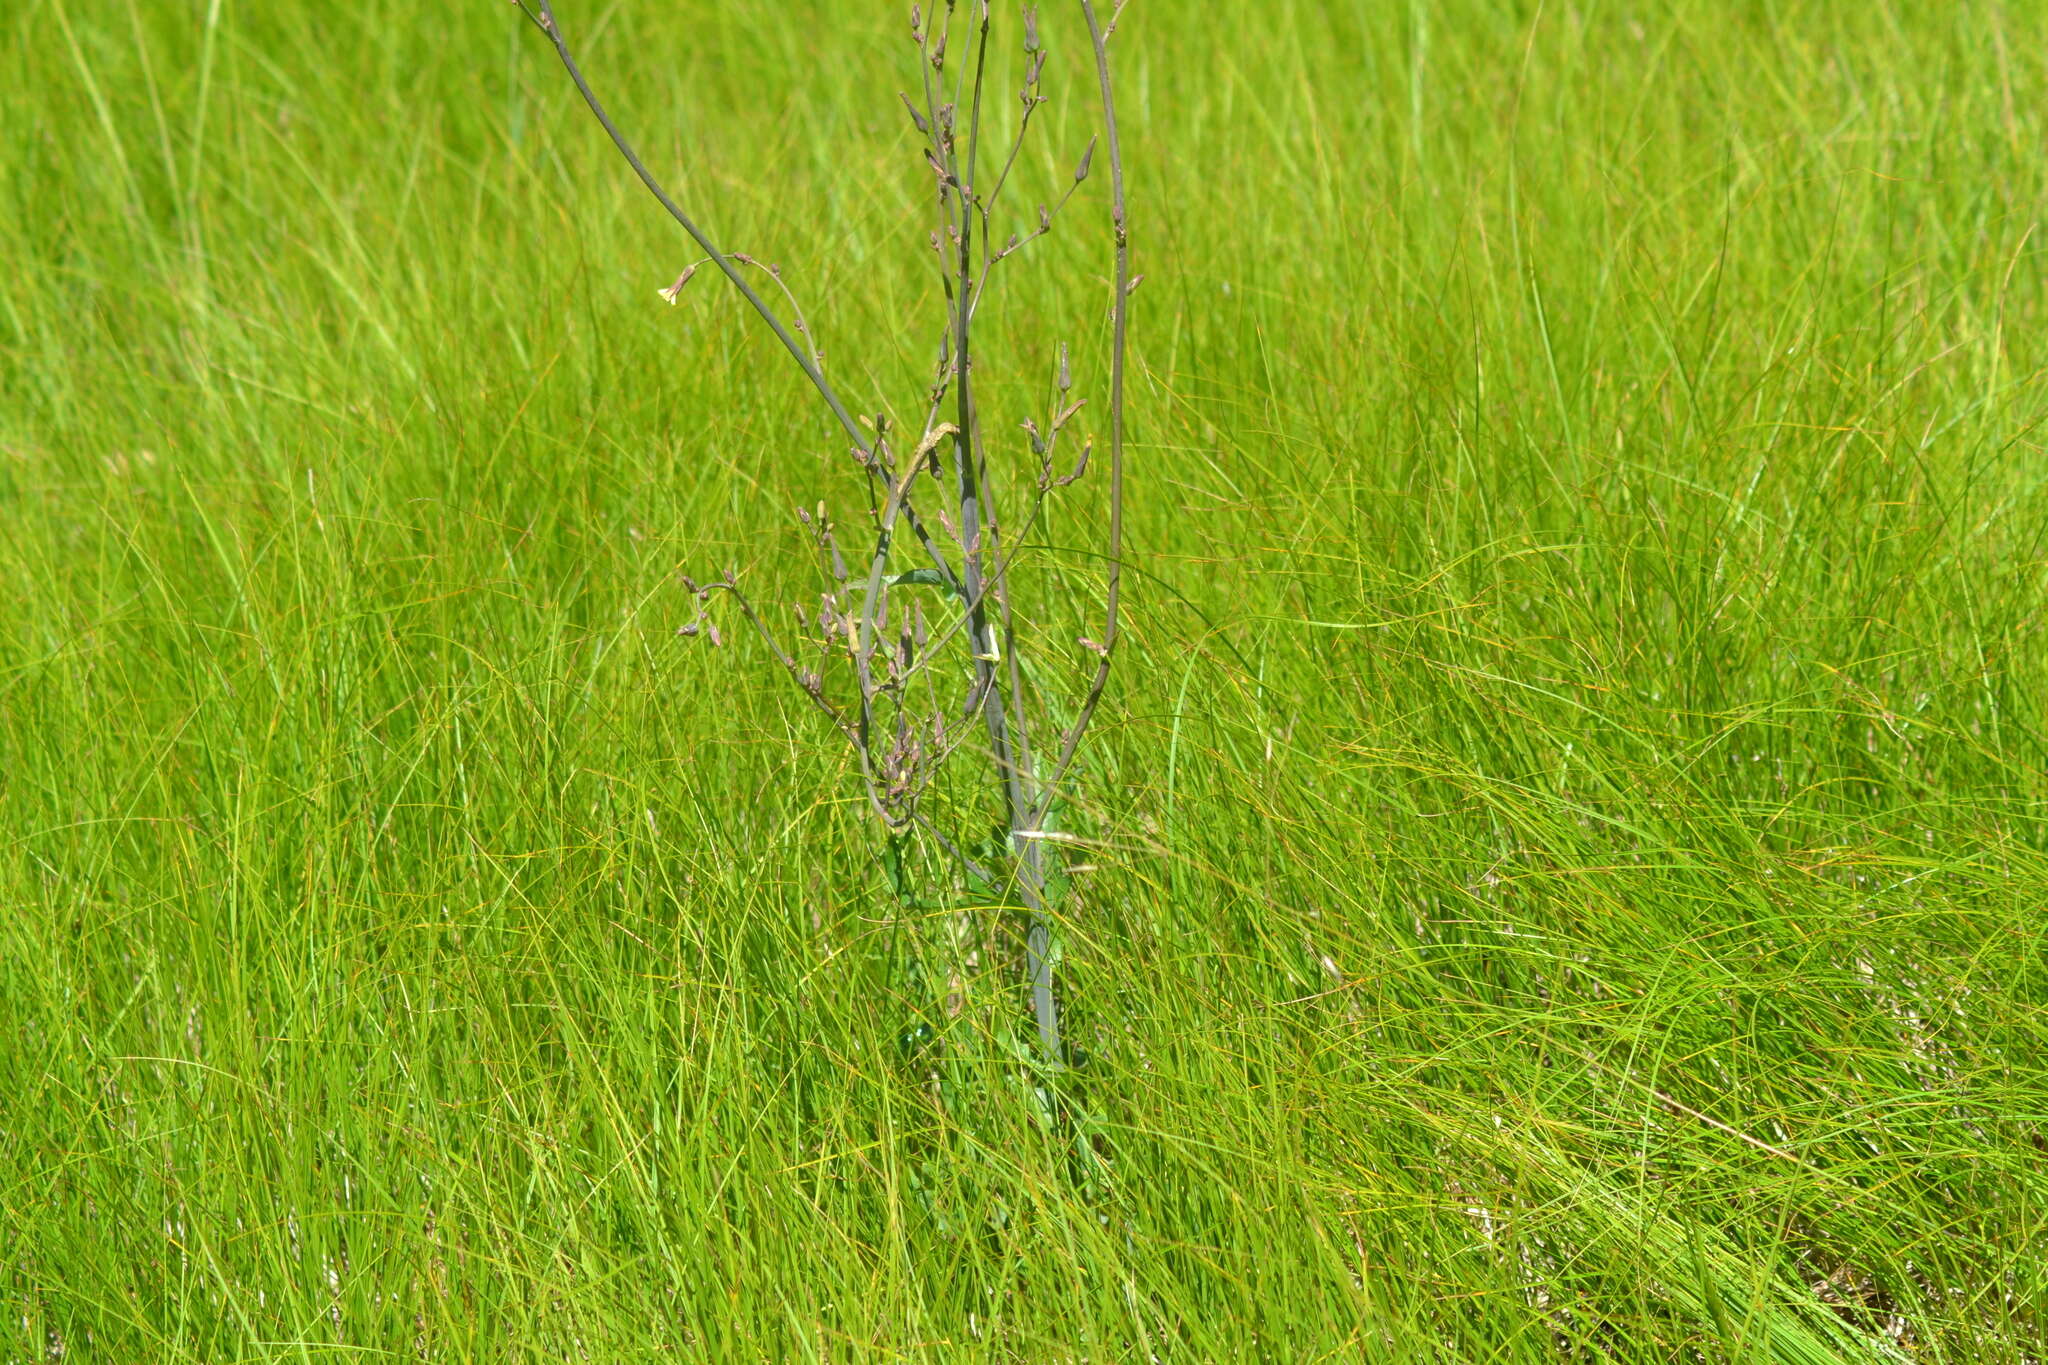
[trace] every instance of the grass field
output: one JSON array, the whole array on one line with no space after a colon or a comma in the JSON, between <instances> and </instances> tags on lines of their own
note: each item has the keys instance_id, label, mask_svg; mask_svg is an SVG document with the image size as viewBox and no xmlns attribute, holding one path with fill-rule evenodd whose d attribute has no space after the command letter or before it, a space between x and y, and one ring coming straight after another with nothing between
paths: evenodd
<instances>
[{"instance_id":1,"label":"grass field","mask_svg":"<svg viewBox=\"0 0 2048 1365\"><path fill-rule=\"evenodd\" d=\"M768 601L814 593L791 510L851 488L803 380L713 280L669 310L654 295L693 253L605 147L540 41L504 3L26 0L0 27L0 1361L1212 1361L2035 1362L2048 1358L2048 648L2042 620L2048 531L2048 7L1995 0L1137 0L1118 35L1138 255L1127 652L1082 774L1088 864L1065 907L1064 993L1094 1165L1050 1129L1006 1043L1025 1011L1010 951L948 957L961 916L899 911L842 752L754 645L691 642L679 572L735 565ZM894 100L913 62L896 4L560 2L620 120L726 242L780 261L859 402L914 400L933 344L919 146ZM1099 389L1106 252L1074 219L988 319L993 373L1036 375L1063 337ZM1052 3L1049 135L1025 173L1053 184L1094 116L1075 16ZM1047 525L1038 561L1089 582L1087 495Z\"/></svg>"}]
</instances>

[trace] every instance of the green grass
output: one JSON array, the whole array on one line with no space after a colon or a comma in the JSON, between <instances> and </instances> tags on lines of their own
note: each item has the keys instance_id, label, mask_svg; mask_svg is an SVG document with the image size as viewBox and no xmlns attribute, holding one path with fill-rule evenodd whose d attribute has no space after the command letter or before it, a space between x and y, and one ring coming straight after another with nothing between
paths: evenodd
<instances>
[{"instance_id":1,"label":"green grass","mask_svg":"<svg viewBox=\"0 0 2048 1365\"><path fill-rule=\"evenodd\" d=\"M1974 0L1133 4L1120 37L1139 255L1129 652L1085 769L1092 871L1076 874L1062 980L1099 1167L1047 1131L1003 1044L1025 1017L1010 937L990 916L899 913L839 751L756 649L677 639L692 607L675 575L735 563L766 599L809 594L791 508L849 492L839 444L767 337L709 280L669 311L654 296L688 257L509 6L28 0L0 25L0 1213L0 1361L521 1360L2040 1361L2048 1351L2048 860L2043 418L2048 416L2048 8ZM615 112L725 241L784 263L855 399L910 402L930 361L919 161L893 93L910 69L895 5L565 5ZM990 413L1009 413L1064 336L1099 389L1104 252L1072 219L991 315ZM1052 5L1055 95L1034 183L1056 182L1090 113L1072 17ZM1100 509L1084 497L1046 529L1053 548L1088 536ZM1085 586L1100 566L1051 548L1036 562Z\"/></svg>"}]
</instances>

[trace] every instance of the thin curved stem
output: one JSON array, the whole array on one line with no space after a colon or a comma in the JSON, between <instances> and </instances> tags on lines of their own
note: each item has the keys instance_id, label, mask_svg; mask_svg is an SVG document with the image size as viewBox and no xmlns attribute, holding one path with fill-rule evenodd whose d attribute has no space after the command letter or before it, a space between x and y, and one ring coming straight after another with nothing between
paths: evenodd
<instances>
[{"instance_id":1,"label":"thin curved stem","mask_svg":"<svg viewBox=\"0 0 2048 1365\"><path fill-rule=\"evenodd\" d=\"M739 267L675 201L657 181L606 111L577 64L554 16L550 0L537 0L538 16L534 22L549 39L582 98L628 165L655 198L723 273L788 350L863 456L872 457L872 445L806 348L741 273Z\"/></svg>"},{"instance_id":2,"label":"thin curved stem","mask_svg":"<svg viewBox=\"0 0 2048 1365\"><path fill-rule=\"evenodd\" d=\"M653 175L609 115L578 65L555 17L550 0L536 0L537 11L519 7L551 43L573 83L610 140L646 188L716 266L777 337L827 405L867 468L876 469L878 442L870 440L825 375L813 352L803 344L741 273L739 262L716 245L705 231L675 201ZM912 512L913 530L942 575L952 580L953 569Z\"/></svg>"}]
</instances>

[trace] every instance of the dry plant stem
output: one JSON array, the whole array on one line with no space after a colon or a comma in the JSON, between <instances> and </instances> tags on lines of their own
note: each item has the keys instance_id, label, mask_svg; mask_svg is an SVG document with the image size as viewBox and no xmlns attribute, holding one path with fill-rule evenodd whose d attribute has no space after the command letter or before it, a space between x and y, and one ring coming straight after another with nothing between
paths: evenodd
<instances>
[{"instance_id":1,"label":"dry plant stem","mask_svg":"<svg viewBox=\"0 0 2048 1365\"><path fill-rule=\"evenodd\" d=\"M880 438L870 441L822 371L819 354L799 340L742 274L741 266L758 264L747 256L724 253L663 188L615 124L583 74L560 29L549 0L537 0L537 12L519 4L523 12L548 39L585 102L613 144L643 184L737 290L790 353L846 433L870 478L887 478L888 451ZM858 724L850 724L813 688L804 684L804 675L737 591L729 589L777 659L859 752L867 795L876 812L893 826L882 797L872 749L870 682L864 677L862 706ZM878 525L877 563L886 559L896 512L903 513L942 577L950 584L957 581L951 566L907 503L908 478L891 490L887 514ZM795 308L795 301L776 271L767 271Z\"/></svg>"},{"instance_id":2,"label":"dry plant stem","mask_svg":"<svg viewBox=\"0 0 2048 1365\"><path fill-rule=\"evenodd\" d=\"M548 39L583 99L613 144L642 183L736 289L790 353L846 433L862 461L871 471L878 466L880 442L870 441L825 375L812 349L802 344L742 274L739 261L721 250L655 178L615 124L583 74L559 28L549 0L535 0L537 11L518 0L520 9ZM952 568L912 513L909 520L943 578L954 579Z\"/></svg>"},{"instance_id":3,"label":"dry plant stem","mask_svg":"<svg viewBox=\"0 0 2048 1365\"><path fill-rule=\"evenodd\" d=\"M996 667L1000 656L988 618L983 568L985 530L994 524L992 509L985 509L972 371L972 324L975 300L975 181L982 124L982 104L990 19L986 0L977 0L979 10L964 168L955 172L953 191L959 202L957 255L953 281L955 390L958 429L953 438L963 552L962 585L966 601L977 698L1002 786L1016 869L1017 892L1028 914L1027 967L1034 1016L1044 1053L1055 1065L1063 1058L1057 1004L1053 989L1050 948L1051 930L1044 903L1043 848L1035 825L1036 796L1020 761L1023 732L1012 733L1012 719Z\"/></svg>"},{"instance_id":4,"label":"dry plant stem","mask_svg":"<svg viewBox=\"0 0 2048 1365\"><path fill-rule=\"evenodd\" d=\"M925 114L939 190L940 234L950 316L922 441L905 460L891 450L883 417L867 433L824 375L822 355L780 273L742 253L723 253L656 180L595 95L564 39L549 0L514 0L550 42L585 103L636 176L776 335L840 424L866 477L876 542L862 583L851 582L821 507L819 527L839 593L864 588L856 617L828 593L820 616L821 646L829 657L841 632L859 680L859 708L850 715L826 701L817 675L808 673L782 648L728 576L722 584L783 666L856 748L869 801L890 828L923 827L953 856L968 861L915 807L928 757L941 761L960 741L947 735L943 709L935 710L928 750L923 728L910 725L905 692L932 657L915 607L909 625L889 625L889 561L899 525L906 525L931 557L939 582L959 597L973 672L964 714L980 713L1003 798L1016 894L1028 916L1026 955L1033 1011L1043 1051L1056 1068L1064 1055L1052 972L1052 927L1047 905L1043 824L1103 695L1118 634L1121 567L1123 409L1130 281L1123 179L1105 32L1089 0L1082 0L1102 93L1113 188L1116 261L1111 396L1109 573L1103 634L1095 673L1072 725L1061 736L1049 781L1038 780L1007 580L1009 564L990 484L973 374L975 315L994 263L1044 234L1086 174L1092 142L1067 190L1033 230L996 250L990 231L992 209L1016 162L1035 104L1043 59L1028 6L1023 118L989 188L978 186L991 16L988 0L965 0L973 52L955 71L953 102L941 105L945 50L961 0L946 0L937 38L912 15L924 67ZM926 458L951 437L958 548L957 573L912 506L912 493L921 472L937 479L938 467ZM1044 458L1037 496L1027 508L1026 529L1037 520L1047 492L1079 478L1086 454L1064 480L1049 474L1059 431L1080 405L1055 415L1043 445L1032 426L1034 449ZM797 319L794 332L741 273L744 267L765 268ZM893 749L880 752L878 706L893 706ZM955 421L937 421L948 399L955 407ZM901 642L884 646L884 629L900 632Z\"/></svg>"},{"instance_id":5,"label":"dry plant stem","mask_svg":"<svg viewBox=\"0 0 2048 1365\"><path fill-rule=\"evenodd\" d=\"M876 645L884 581L896 520L905 503L908 489L920 471L926 446L921 445L897 480L890 485L886 502L878 519L878 535L867 578L859 628L861 641L855 657L861 676L861 702L855 747L859 751L872 800L880 777L873 769L872 740L873 700L876 692L871 671ZM903 823L890 815L876 799L877 810L893 829Z\"/></svg>"},{"instance_id":6,"label":"dry plant stem","mask_svg":"<svg viewBox=\"0 0 2048 1365\"><path fill-rule=\"evenodd\" d=\"M549 40L584 101L624 159L646 187L727 278L790 352L862 455L872 457L873 452L859 424L845 406L807 348L795 336L744 277L738 263L719 248L663 188L618 129L588 83L559 29L549 0L536 0L538 12L526 11Z\"/></svg>"},{"instance_id":7,"label":"dry plant stem","mask_svg":"<svg viewBox=\"0 0 2048 1365\"><path fill-rule=\"evenodd\" d=\"M722 591L732 598L742 614L782 667L843 736L858 748L862 747L856 727L813 686L806 680L805 673L758 614L749 598L731 581L707 584L698 594L700 599L715 591Z\"/></svg>"}]
</instances>

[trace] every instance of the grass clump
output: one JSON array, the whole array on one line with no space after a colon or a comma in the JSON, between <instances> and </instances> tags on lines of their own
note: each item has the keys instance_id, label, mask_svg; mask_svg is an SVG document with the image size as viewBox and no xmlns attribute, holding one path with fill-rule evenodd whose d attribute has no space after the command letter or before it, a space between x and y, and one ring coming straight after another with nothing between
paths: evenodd
<instances>
[{"instance_id":1,"label":"grass clump","mask_svg":"<svg viewBox=\"0 0 2048 1365\"><path fill-rule=\"evenodd\" d=\"M2042 483L2045 20L2023 6L1206 6L1201 21L1131 24L1118 98L1148 242L1133 401L1125 669L1080 773L1094 810L1062 967L1090 1156L1048 1128L998 1043L1020 1014L1009 941L949 908L899 914L840 757L744 641L737 667L674 636L694 610L678 569L728 561L786 597L805 591L781 553L836 441L727 298L659 306L678 253L504 11L321 10L295 3L169 11L49 0L5 19L0 304L0 738L0 1359L1245 1359L2028 1362L2043 1354L2044 1113ZM893 91L899 18L737 2L676 15L622 3L580 40L661 167L798 280L826 351L876 390L925 382L928 339L891 330L936 288L900 239L924 192ZM1101 266L1081 242L984 320L986 346L1045 368L1039 316L1099 307ZM1036 571L1088 581L1081 513L1046 523Z\"/></svg>"}]
</instances>

